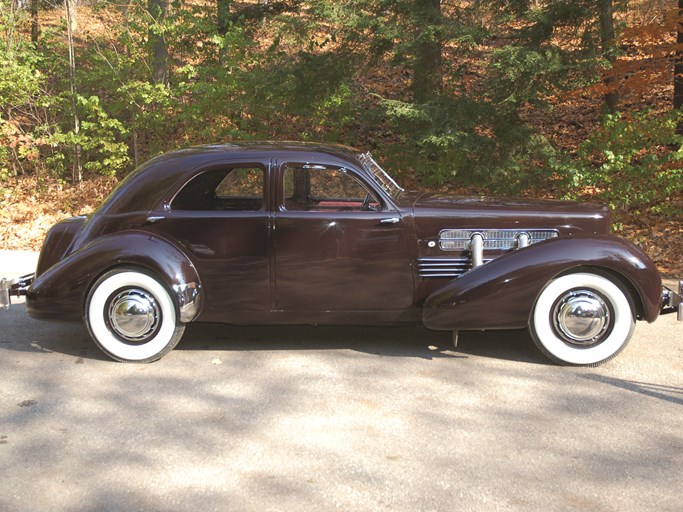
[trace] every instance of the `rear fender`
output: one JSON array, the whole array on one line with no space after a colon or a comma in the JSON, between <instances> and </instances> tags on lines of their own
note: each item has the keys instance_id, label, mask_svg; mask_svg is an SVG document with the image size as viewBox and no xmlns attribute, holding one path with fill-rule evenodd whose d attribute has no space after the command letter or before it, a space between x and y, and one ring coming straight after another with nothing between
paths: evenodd
<instances>
[{"instance_id":1,"label":"rear fender","mask_svg":"<svg viewBox=\"0 0 683 512\"><path fill-rule=\"evenodd\" d=\"M39 258L36 271L36 275L40 275L53 265L61 260L69 251L72 247L77 236L83 229L87 221L86 216L76 216L61 221L54 225L47 233Z\"/></svg>"},{"instance_id":2,"label":"rear fender","mask_svg":"<svg viewBox=\"0 0 683 512\"><path fill-rule=\"evenodd\" d=\"M30 315L39 318L79 320L83 317L85 302L90 288L99 276L114 268L131 266L145 269L159 276L175 301L180 322L187 323L197 317L203 304L200 277L193 262L180 247L159 236L140 231L124 231L100 238L70 254L37 277L27 294L27 308Z\"/></svg>"},{"instance_id":3,"label":"rear fender","mask_svg":"<svg viewBox=\"0 0 683 512\"><path fill-rule=\"evenodd\" d=\"M477 329L510 329L526 327L538 296L548 282L561 274L589 267L599 272L607 272L621 280L631 292L641 314L650 323L659 315L661 298L661 279L653 262L641 249L626 240L610 235L582 234L551 239L507 254L474 269L449 283L429 296L424 303L423 320L427 327L438 330Z\"/></svg>"}]
</instances>

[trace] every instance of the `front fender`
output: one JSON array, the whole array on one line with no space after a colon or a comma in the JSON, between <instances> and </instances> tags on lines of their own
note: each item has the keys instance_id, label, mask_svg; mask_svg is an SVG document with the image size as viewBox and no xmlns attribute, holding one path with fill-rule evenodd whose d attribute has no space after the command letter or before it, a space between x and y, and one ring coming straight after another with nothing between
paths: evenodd
<instances>
[{"instance_id":1,"label":"front fender","mask_svg":"<svg viewBox=\"0 0 683 512\"><path fill-rule=\"evenodd\" d=\"M158 275L166 285L177 306L180 321L186 323L197 317L203 304L200 277L193 262L179 247L162 237L141 231L123 231L99 238L70 254L37 277L27 293L26 303L29 314L33 317L51 319L80 320L83 316L85 303L90 287L99 276L112 268L130 266L142 267Z\"/></svg>"},{"instance_id":2,"label":"front fender","mask_svg":"<svg viewBox=\"0 0 683 512\"><path fill-rule=\"evenodd\" d=\"M630 289L637 295L634 300L640 299L643 317L650 322L656 319L660 311L661 293L661 278L652 260L639 248L626 240L610 235L581 234L552 239L509 253L474 269L449 283L428 297L424 303L423 320L427 327L438 330L477 329L510 329L526 327L533 307L540 292L551 279L570 270L589 267L598 268L619 276Z\"/></svg>"}]
</instances>

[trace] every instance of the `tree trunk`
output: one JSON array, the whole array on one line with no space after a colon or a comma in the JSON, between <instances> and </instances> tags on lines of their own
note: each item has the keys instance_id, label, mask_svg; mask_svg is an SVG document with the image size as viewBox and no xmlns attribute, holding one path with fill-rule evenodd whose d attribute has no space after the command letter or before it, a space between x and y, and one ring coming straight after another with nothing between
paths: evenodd
<instances>
[{"instance_id":1,"label":"tree trunk","mask_svg":"<svg viewBox=\"0 0 683 512\"><path fill-rule=\"evenodd\" d=\"M39 32L39 18L38 16L39 0L30 0L31 26L31 40L34 44L38 42Z\"/></svg>"},{"instance_id":2,"label":"tree trunk","mask_svg":"<svg viewBox=\"0 0 683 512\"><path fill-rule=\"evenodd\" d=\"M139 158L138 135L135 117L135 113L133 113L133 119L131 123L131 129L132 139L134 168L136 168L140 165Z\"/></svg>"},{"instance_id":3,"label":"tree trunk","mask_svg":"<svg viewBox=\"0 0 683 512\"><path fill-rule=\"evenodd\" d=\"M68 50L69 72L69 77L74 126L74 134L78 136L80 129L80 121L77 108L76 66L75 61L72 21L75 17L70 10L75 9L73 0L66 0L65 3ZM72 182L77 183L81 183L82 179L81 148L77 141L74 146L74 158L72 168Z\"/></svg>"},{"instance_id":4,"label":"tree trunk","mask_svg":"<svg viewBox=\"0 0 683 512\"><path fill-rule=\"evenodd\" d=\"M149 49L152 67L152 83L168 85L168 52L166 42L163 33L162 26L166 16L168 4L166 0L148 0L148 10L153 20L148 33Z\"/></svg>"},{"instance_id":5,"label":"tree trunk","mask_svg":"<svg viewBox=\"0 0 683 512\"><path fill-rule=\"evenodd\" d=\"M220 35L226 35L229 23L229 17L231 0L217 0L217 30Z\"/></svg>"},{"instance_id":6,"label":"tree trunk","mask_svg":"<svg viewBox=\"0 0 683 512\"><path fill-rule=\"evenodd\" d=\"M677 45L674 68L674 82L673 105L674 109L681 109L683 106L683 0L678 0L677 40ZM677 124L677 132L679 135L683 135L683 120Z\"/></svg>"},{"instance_id":7,"label":"tree trunk","mask_svg":"<svg viewBox=\"0 0 683 512\"><path fill-rule=\"evenodd\" d=\"M232 0L217 0L217 31L220 36L224 36L227 34L230 21L230 5ZM228 49L225 46L225 39L219 50L219 62L224 62L224 57Z\"/></svg>"},{"instance_id":8,"label":"tree trunk","mask_svg":"<svg viewBox=\"0 0 683 512\"><path fill-rule=\"evenodd\" d=\"M414 0L414 20L418 38L413 69L413 79L412 84L413 102L418 103L426 103L442 90L442 43L440 33L440 26L442 22L441 0Z\"/></svg>"},{"instance_id":9,"label":"tree trunk","mask_svg":"<svg viewBox=\"0 0 683 512\"><path fill-rule=\"evenodd\" d=\"M604 58L610 63L611 69L616 59L614 54L615 42L615 35L613 11L613 0L598 0L601 45ZM606 87L606 92L604 96L605 106L610 113L616 113L619 99L618 85L613 70L609 69L605 78L604 83Z\"/></svg>"},{"instance_id":10,"label":"tree trunk","mask_svg":"<svg viewBox=\"0 0 683 512\"><path fill-rule=\"evenodd\" d=\"M68 21L71 26L71 33L74 34L78 32L77 9L77 0L65 0L65 4L69 4L67 7L68 17ZM38 0L32 0L34 1L38 2Z\"/></svg>"}]
</instances>

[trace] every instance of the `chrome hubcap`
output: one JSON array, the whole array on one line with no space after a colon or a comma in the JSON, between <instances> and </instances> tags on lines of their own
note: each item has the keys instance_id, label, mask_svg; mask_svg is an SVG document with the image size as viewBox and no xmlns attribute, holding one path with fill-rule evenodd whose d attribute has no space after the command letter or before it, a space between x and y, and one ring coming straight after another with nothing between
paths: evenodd
<instances>
[{"instance_id":1,"label":"chrome hubcap","mask_svg":"<svg viewBox=\"0 0 683 512\"><path fill-rule=\"evenodd\" d=\"M141 342L146 340L155 333L159 323L160 312L154 297L142 290L136 289L128 289L113 296L109 303L108 314L109 324L116 334L124 340L130 342Z\"/></svg>"},{"instance_id":2,"label":"chrome hubcap","mask_svg":"<svg viewBox=\"0 0 683 512\"><path fill-rule=\"evenodd\" d=\"M604 300L594 292L587 290L574 290L561 298L556 304L553 314L553 320L556 330L563 340L570 344L584 347L600 343L604 338L610 324L610 310Z\"/></svg>"}]
</instances>

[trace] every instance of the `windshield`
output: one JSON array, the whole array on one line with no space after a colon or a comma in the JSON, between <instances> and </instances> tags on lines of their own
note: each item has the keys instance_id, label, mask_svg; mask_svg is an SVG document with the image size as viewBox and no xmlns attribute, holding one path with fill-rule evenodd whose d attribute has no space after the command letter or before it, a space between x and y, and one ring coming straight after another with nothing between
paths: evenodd
<instances>
[{"instance_id":1,"label":"windshield","mask_svg":"<svg viewBox=\"0 0 683 512\"><path fill-rule=\"evenodd\" d=\"M369 152L359 155L360 161L370 172L376 183L388 194L394 199L404 190L380 167Z\"/></svg>"}]
</instances>

